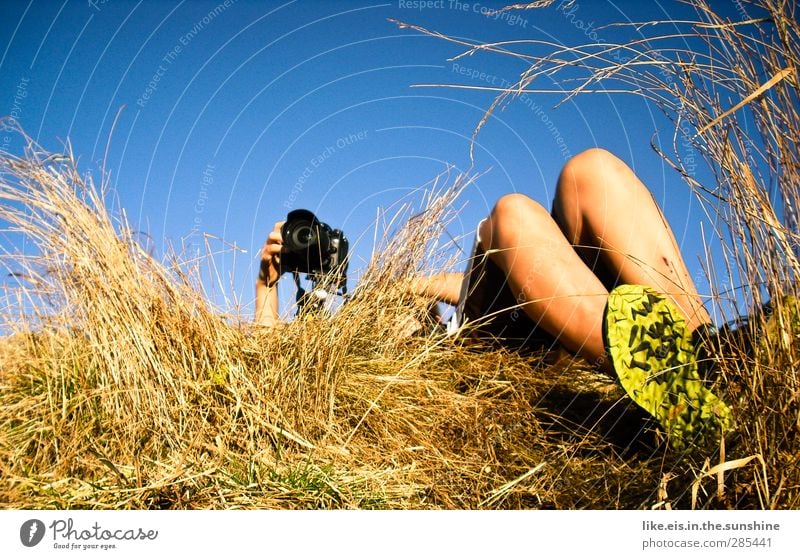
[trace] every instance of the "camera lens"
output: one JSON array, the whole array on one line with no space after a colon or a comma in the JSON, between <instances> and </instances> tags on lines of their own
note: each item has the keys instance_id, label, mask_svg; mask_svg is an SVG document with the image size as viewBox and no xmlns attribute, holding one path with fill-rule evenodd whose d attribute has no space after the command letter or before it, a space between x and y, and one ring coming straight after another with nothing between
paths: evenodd
<instances>
[{"instance_id":1,"label":"camera lens","mask_svg":"<svg viewBox=\"0 0 800 559\"><path fill-rule=\"evenodd\" d=\"M291 247L295 250L303 250L312 246L316 241L313 227L309 224L304 223L304 224L299 225L291 231L290 242Z\"/></svg>"}]
</instances>

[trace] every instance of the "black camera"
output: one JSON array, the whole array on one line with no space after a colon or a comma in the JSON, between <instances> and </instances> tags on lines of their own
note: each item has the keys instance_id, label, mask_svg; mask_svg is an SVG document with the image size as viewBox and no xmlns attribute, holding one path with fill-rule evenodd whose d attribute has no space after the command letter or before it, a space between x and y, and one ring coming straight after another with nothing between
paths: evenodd
<instances>
[{"instance_id":1,"label":"black camera","mask_svg":"<svg viewBox=\"0 0 800 559\"><path fill-rule=\"evenodd\" d=\"M290 212L281 230L283 241L284 251L281 256L281 272L305 273L312 282L346 293L348 241L341 230L332 228L319 220L311 211L301 209Z\"/></svg>"}]
</instances>

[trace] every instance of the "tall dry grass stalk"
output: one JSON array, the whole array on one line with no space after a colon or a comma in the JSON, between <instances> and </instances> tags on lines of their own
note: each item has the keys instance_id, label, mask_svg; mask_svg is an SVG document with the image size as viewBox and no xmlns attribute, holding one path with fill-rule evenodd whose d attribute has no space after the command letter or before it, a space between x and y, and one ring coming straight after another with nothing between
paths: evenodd
<instances>
[{"instance_id":1,"label":"tall dry grass stalk","mask_svg":"<svg viewBox=\"0 0 800 559\"><path fill-rule=\"evenodd\" d=\"M602 40L575 47L537 40L474 46L418 27L414 29L466 46L460 57L485 52L526 60L529 65L516 84L500 92L474 133L487 123L492 112L522 94L560 93L560 104L582 94L629 94L642 97L661 109L674 123L672 146L653 146L691 187L715 227L707 242L720 248L707 268L715 302L735 328L720 337L717 349L722 385L735 405L739 429L719 458L748 457L747 467L729 470L727 482L735 488L720 500L720 505L736 506L742 503L767 508L800 506L800 400L800 308L800 220L800 90L798 72L800 61L800 25L795 1L759 0L740 4L742 20L723 19L706 0L690 0L697 14L696 21L660 21L617 24L597 29L600 34L625 38L615 41ZM696 162L686 160L687 148L703 159L713 179L705 182L695 171ZM505 10L550 8L553 0L508 6ZM541 53L543 47L547 53L535 55L525 52L526 45ZM560 2L555 9L567 9L576 2ZM548 91L553 80L563 87L558 91Z\"/></svg>"}]
</instances>

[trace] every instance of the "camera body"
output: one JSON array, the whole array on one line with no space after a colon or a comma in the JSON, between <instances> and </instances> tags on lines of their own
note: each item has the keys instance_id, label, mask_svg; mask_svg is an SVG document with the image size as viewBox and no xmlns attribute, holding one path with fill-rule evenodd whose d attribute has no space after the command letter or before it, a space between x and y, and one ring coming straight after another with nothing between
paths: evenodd
<instances>
[{"instance_id":1,"label":"camera body","mask_svg":"<svg viewBox=\"0 0 800 559\"><path fill-rule=\"evenodd\" d=\"M281 229L284 251L281 257L281 272L306 273L311 281L325 288L346 293L347 260L349 243L343 232L322 222L309 210L299 209L288 213L287 218Z\"/></svg>"}]
</instances>

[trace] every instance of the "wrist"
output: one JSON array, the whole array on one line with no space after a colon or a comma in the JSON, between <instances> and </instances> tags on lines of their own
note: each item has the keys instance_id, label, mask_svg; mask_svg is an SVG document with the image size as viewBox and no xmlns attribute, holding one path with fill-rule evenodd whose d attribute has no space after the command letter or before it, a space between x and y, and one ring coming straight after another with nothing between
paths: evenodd
<instances>
[{"instance_id":1,"label":"wrist","mask_svg":"<svg viewBox=\"0 0 800 559\"><path fill-rule=\"evenodd\" d=\"M256 280L256 287L262 286L271 289L277 284L280 277L278 276L273 279L270 274L266 274L262 272L258 276Z\"/></svg>"}]
</instances>

